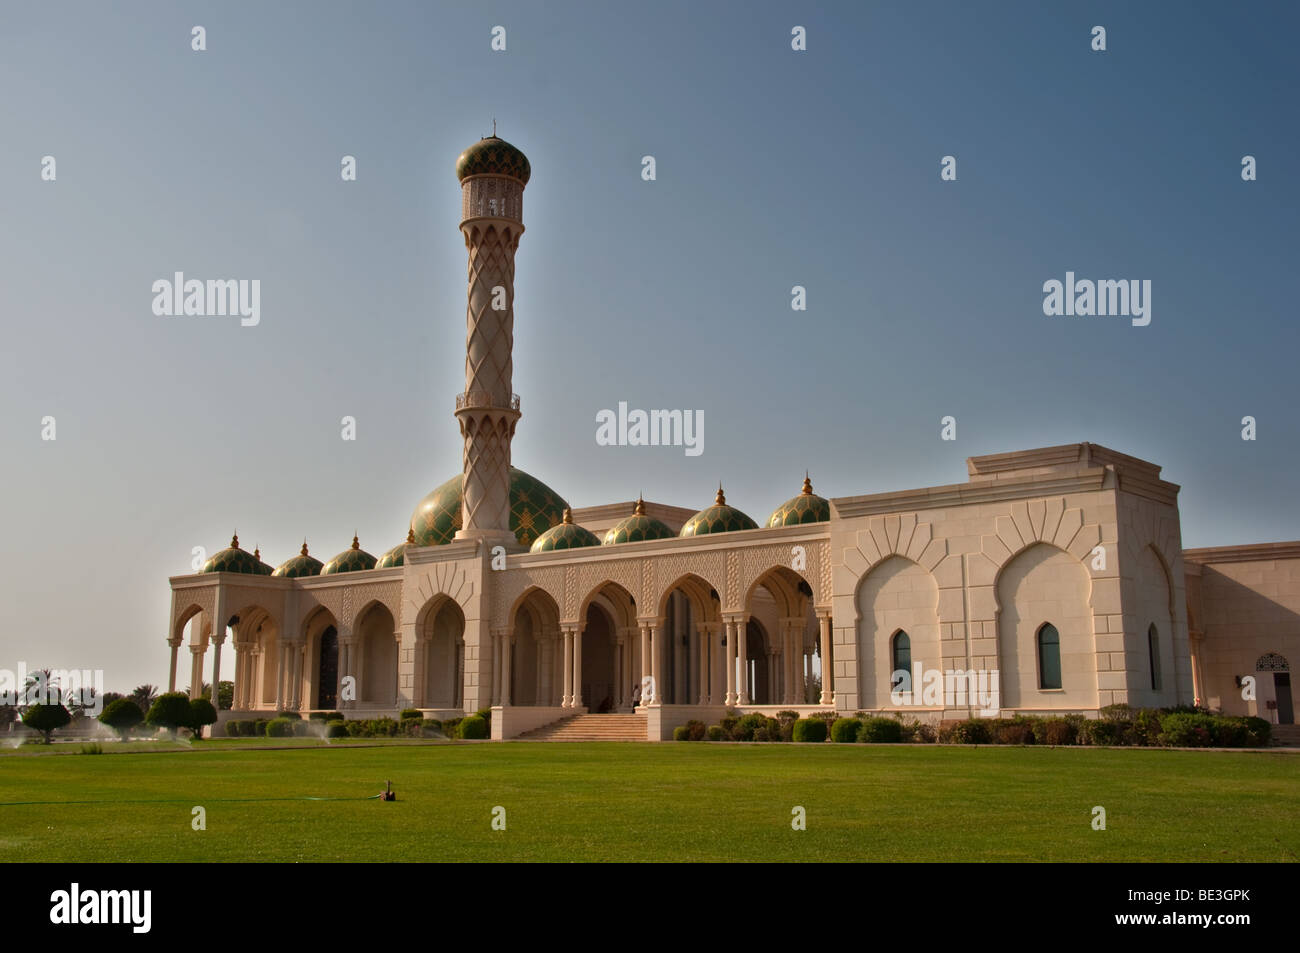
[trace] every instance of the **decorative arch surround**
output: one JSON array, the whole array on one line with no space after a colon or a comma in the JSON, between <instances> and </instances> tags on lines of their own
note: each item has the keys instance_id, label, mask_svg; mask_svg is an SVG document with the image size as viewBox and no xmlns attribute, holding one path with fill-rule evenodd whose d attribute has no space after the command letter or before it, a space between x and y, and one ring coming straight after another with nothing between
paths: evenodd
<instances>
[{"instance_id":1,"label":"decorative arch surround","mask_svg":"<svg viewBox=\"0 0 1300 953\"><path fill-rule=\"evenodd\" d=\"M1037 542L1025 547L1000 567L994 587L997 610L998 665L1002 707L1041 710L1098 708L1099 686L1093 608L1093 579L1082 560L1073 553L1048 542ZM1062 689L1039 688L1038 635L1045 624L1051 624L1059 635ZM1078 539L1077 529L1071 538Z\"/></svg>"},{"instance_id":2,"label":"decorative arch surround","mask_svg":"<svg viewBox=\"0 0 1300 953\"><path fill-rule=\"evenodd\" d=\"M1260 672L1290 672L1288 659L1279 653L1270 651L1259 657L1256 662L1255 671Z\"/></svg>"},{"instance_id":3,"label":"decorative arch surround","mask_svg":"<svg viewBox=\"0 0 1300 953\"><path fill-rule=\"evenodd\" d=\"M414 659L415 665L414 675L416 708L455 709L463 706L463 686L465 617L459 603L449 596L435 596L422 609L417 619Z\"/></svg>"},{"instance_id":4,"label":"decorative arch surround","mask_svg":"<svg viewBox=\"0 0 1300 953\"><path fill-rule=\"evenodd\" d=\"M856 545L844 549L844 565L859 579L869 573L878 565L893 556L903 557L932 573L948 553L946 540L933 538L933 525L929 522L918 522L915 514L905 513L870 518L867 529L856 532Z\"/></svg>"},{"instance_id":5,"label":"decorative arch surround","mask_svg":"<svg viewBox=\"0 0 1300 953\"><path fill-rule=\"evenodd\" d=\"M754 589L762 578L777 568L802 579L812 591L812 600L816 606L830 606L831 594L830 540L798 540L790 543L759 546L750 546L728 552L726 589L717 590L724 595L724 611L742 611ZM799 556L803 568L795 569L796 547L800 549Z\"/></svg>"},{"instance_id":6,"label":"decorative arch surround","mask_svg":"<svg viewBox=\"0 0 1300 953\"><path fill-rule=\"evenodd\" d=\"M1133 581L1130 602L1124 606L1126 615L1137 618L1131 634L1098 636L1098 652L1109 652L1109 668L1114 671L1125 671L1129 676L1130 703L1141 706L1158 707L1177 703L1176 664L1173 635L1177 617L1172 608L1174 592L1166 563L1155 545L1145 545L1125 561L1126 573ZM1123 638L1132 638L1133 644L1123 645ZM1152 641L1151 634L1153 628L1157 636Z\"/></svg>"},{"instance_id":7,"label":"decorative arch surround","mask_svg":"<svg viewBox=\"0 0 1300 953\"><path fill-rule=\"evenodd\" d=\"M456 601L463 611L468 605L474 594L474 582L466 571L453 562L429 564L426 572L422 572L414 579L409 592L399 585L404 602L403 613L393 613L398 622L404 621L404 616L415 619L430 600L439 595L444 595Z\"/></svg>"},{"instance_id":8,"label":"decorative arch surround","mask_svg":"<svg viewBox=\"0 0 1300 953\"><path fill-rule=\"evenodd\" d=\"M197 612L203 612L210 620L215 614L217 586L214 582L212 586L200 588L191 588L173 591L173 607L170 631L172 639L182 639L184 627Z\"/></svg>"},{"instance_id":9,"label":"decorative arch surround","mask_svg":"<svg viewBox=\"0 0 1300 953\"><path fill-rule=\"evenodd\" d=\"M902 555L890 555L875 565L862 577L855 592L857 667L860 707L864 709L884 709L894 707L891 700L894 639L899 630L908 633L910 662L925 669L942 669L944 665L941 649L939 604L940 592L935 576L928 568Z\"/></svg>"}]
</instances>

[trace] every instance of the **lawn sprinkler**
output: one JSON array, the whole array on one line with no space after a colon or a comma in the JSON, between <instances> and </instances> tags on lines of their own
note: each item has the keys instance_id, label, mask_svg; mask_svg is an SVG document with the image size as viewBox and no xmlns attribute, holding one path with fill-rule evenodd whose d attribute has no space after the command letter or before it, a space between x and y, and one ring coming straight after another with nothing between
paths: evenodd
<instances>
[{"instance_id":1,"label":"lawn sprinkler","mask_svg":"<svg viewBox=\"0 0 1300 953\"><path fill-rule=\"evenodd\" d=\"M391 787L391 780L388 781L386 781L386 789L379 794L379 799L383 801L396 801L396 796Z\"/></svg>"}]
</instances>

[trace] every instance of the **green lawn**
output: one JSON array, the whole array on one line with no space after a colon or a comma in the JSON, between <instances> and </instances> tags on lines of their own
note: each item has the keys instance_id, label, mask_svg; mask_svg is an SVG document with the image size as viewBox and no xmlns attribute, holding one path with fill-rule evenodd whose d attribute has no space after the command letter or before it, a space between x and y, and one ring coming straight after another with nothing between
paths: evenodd
<instances>
[{"instance_id":1,"label":"green lawn","mask_svg":"<svg viewBox=\"0 0 1300 953\"><path fill-rule=\"evenodd\" d=\"M504 743L360 746L311 742L279 751L253 740L204 742L179 750L105 744L105 756L80 755L74 746L5 751L0 760L0 855L10 861L331 861L682 860L993 861L1296 861L1300 855L1300 756L1280 753L926 746ZM399 800L273 800L294 797L363 798L378 791L391 778ZM191 807L206 807L207 831L191 830ZM807 831L791 830L792 807L806 808ZM1106 808L1107 831L1092 830L1092 808ZM505 807L507 830L491 830L491 811ZM12 805L18 801L87 801L104 803Z\"/></svg>"}]
</instances>

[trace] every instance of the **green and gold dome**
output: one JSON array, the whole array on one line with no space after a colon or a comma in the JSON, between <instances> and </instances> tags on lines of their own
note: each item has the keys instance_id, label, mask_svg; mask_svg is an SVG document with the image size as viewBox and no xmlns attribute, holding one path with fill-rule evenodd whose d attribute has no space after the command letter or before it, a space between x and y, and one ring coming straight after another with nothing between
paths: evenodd
<instances>
[{"instance_id":1,"label":"green and gold dome","mask_svg":"<svg viewBox=\"0 0 1300 953\"><path fill-rule=\"evenodd\" d=\"M320 571L320 575L326 575L368 570L376 568L377 558L365 551L360 549L358 536L354 535L351 547L337 555L323 566Z\"/></svg>"},{"instance_id":2,"label":"green and gold dome","mask_svg":"<svg viewBox=\"0 0 1300 953\"><path fill-rule=\"evenodd\" d=\"M604 536L603 545L612 545L624 543L673 538L676 534L665 524L656 518L648 517L645 513L644 501L639 497L635 505L633 514L611 527Z\"/></svg>"},{"instance_id":3,"label":"green and gold dome","mask_svg":"<svg viewBox=\"0 0 1300 953\"><path fill-rule=\"evenodd\" d=\"M715 500L715 504L699 512L684 524L679 535L683 537L756 529L757 525L750 517L737 509L726 504L724 492L720 484Z\"/></svg>"},{"instance_id":4,"label":"green and gold dome","mask_svg":"<svg viewBox=\"0 0 1300 953\"><path fill-rule=\"evenodd\" d=\"M481 139L461 153L456 164L456 173L459 181L473 175L488 174L509 176L517 179L526 186L531 174L530 162L520 149L493 135Z\"/></svg>"},{"instance_id":5,"label":"green and gold dome","mask_svg":"<svg viewBox=\"0 0 1300 953\"><path fill-rule=\"evenodd\" d=\"M567 504L555 491L534 477L512 466L510 470L510 528L523 546L530 546L545 531L561 523ZM462 528L462 507L463 475L457 475L435 489L418 504L410 522L417 546L443 545L452 541L456 532Z\"/></svg>"},{"instance_id":6,"label":"green and gold dome","mask_svg":"<svg viewBox=\"0 0 1300 953\"><path fill-rule=\"evenodd\" d=\"M275 569L272 575L279 577L290 578L319 575L324 565L320 561L309 555L307 544L304 542L299 555L291 558Z\"/></svg>"},{"instance_id":7,"label":"green and gold dome","mask_svg":"<svg viewBox=\"0 0 1300 953\"><path fill-rule=\"evenodd\" d=\"M272 575L271 567L261 561L259 551L251 554L239 548L238 537L233 535L230 547L219 551L206 561L199 572L204 573L225 572L258 575Z\"/></svg>"},{"instance_id":8,"label":"green and gold dome","mask_svg":"<svg viewBox=\"0 0 1300 953\"><path fill-rule=\"evenodd\" d=\"M768 521L767 527L778 527L830 521L830 506L828 500L814 494L810 479L806 473L802 490L799 495L787 501L774 511Z\"/></svg>"},{"instance_id":9,"label":"green and gold dome","mask_svg":"<svg viewBox=\"0 0 1300 953\"><path fill-rule=\"evenodd\" d=\"M382 554L375 567L381 569L400 567L404 565L404 558L407 547L415 543L414 531L408 529L408 535L406 541L401 543Z\"/></svg>"},{"instance_id":10,"label":"green and gold dome","mask_svg":"<svg viewBox=\"0 0 1300 953\"><path fill-rule=\"evenodd\" d=\"M566 507L560 524L552 527L540 535L531 545L531 552L546 552L600 545L600 540L588 530L572 522L571 510Z\"/></svg>"}]
</instances>

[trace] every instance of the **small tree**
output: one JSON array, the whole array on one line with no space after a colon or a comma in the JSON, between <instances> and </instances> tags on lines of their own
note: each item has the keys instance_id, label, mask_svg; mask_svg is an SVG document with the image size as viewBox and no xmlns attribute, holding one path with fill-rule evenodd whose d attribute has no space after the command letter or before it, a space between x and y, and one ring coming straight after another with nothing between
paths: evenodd
<instances>
[{"instance_id":1,"label":"small tree","mask_svg":"<svg viewBox=\"0 0 1300 953\"><path fill-rule=\"evenodd\" d=\"M148 712L152 707L158 696L158 692L156 687L150 684L144 684L137 687L129 697L135 702L142 712Z\"/></svg>"},{"instance_id":2,"label":"small tree","mask_svg":"<svg viewBox=\"0 0 1300 953\"><path fill-rule=\"evenodd\" d=\"M211 702L205 696L189 701L189 719L185 725L194 731L195 738L202 738L204 727L217 721L217 712Z\"/></svg>"},{"instance_id":3,"label":"small tree","mask_svg":"<svg viewBox=\"0 0 1300 953\"><path fill-rule=\"evenodd\" d=\"M99 717L99 721L117 732L122 740L126 740L130 730L144 720L144 715L136 703L128 698L119 698L109 703Z\"/></svg>"},{"instance_id":4,"label":"small tree","mask_svg":"<svg viewBox=\"0 0 1300 953\"><path fill-rule=\"evenodd\" d=\"M223 680L218 683L217 700L217 706L219 710L229 710L233 708L234 689L234 685L233 681Z\"/></svg>"},{"instance_id":5,"label":"small tree","mask_svg":"<svg viewBox=\"0 0 1300 953\"><path fill-rule=\"evenodd\" d=\"M63 705L33 704L26 708L23 715L23 723L28 727L42 733L46 744L51 743L52 731L65 726L72 720L69 712Z\"/></svg>"},{"instance_id":6,"label":"small tree","mask_svg":"<svg viewBox=\"0 0 1300 953\"><path fill-rule=\"evenodd\" d=\"M177 728L190 726L190 700L184 692L170 692L160 695L150 708L145 718L148 725L158 728L166 728L173 737Z\"/></svg>"}]
</instances>

